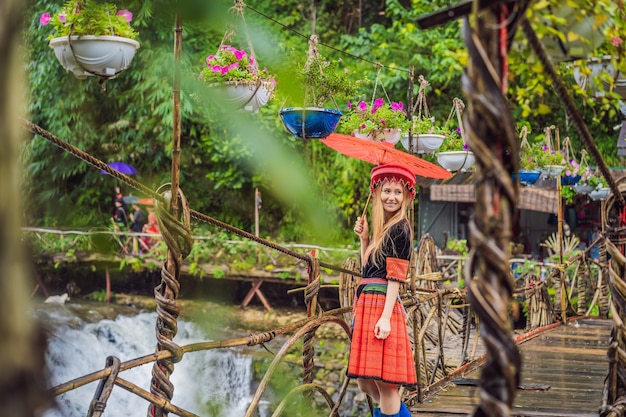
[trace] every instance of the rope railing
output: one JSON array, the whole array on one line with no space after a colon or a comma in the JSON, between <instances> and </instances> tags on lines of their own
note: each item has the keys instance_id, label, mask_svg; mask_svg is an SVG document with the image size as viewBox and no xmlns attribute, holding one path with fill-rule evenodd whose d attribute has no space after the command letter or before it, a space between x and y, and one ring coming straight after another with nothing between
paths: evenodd
<instances>
[{"instance_id":1,"label":"rope railing","mask_svg":"<svg viewBox=\"0 0 626 417\"><path fill-rule=\"evenodd\" d=\"M24 125L28 131L45 139L51 142L55 145L99 170L103 170L120 181L148 196L149 196L162 203L167 202L162 195L139 182L115 170L102 161L61 139L50 132L27 120L23 120ZM307 263L310 261L307 256L257 236L253 234L237 228L229 224L189 208L189 215L193 218L228 231L245 238L254 241L279 252L291 256ZM347 270L337 266L320 261L320 266L338 272L352 273L360 276L360 273Z\"/></svg>"}]
</instances>

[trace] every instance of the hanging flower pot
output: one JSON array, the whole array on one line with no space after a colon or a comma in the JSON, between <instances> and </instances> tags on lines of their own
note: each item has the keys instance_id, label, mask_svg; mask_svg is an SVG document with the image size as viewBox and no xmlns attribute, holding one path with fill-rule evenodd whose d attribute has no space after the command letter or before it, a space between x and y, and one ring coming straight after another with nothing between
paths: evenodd
<instances>
[{"instance_id":1,"label":"hanging flower pot","mask_svg":"<svg viewBox=\"0 0 626 417\"><path fill-rule=\"evenodd\" d=\"M40 24L44 26L50 24L56 33L48 37L50 46L54 51L57 59L66 70L72 72L78 79L84 79L90 76L97 76L104 80L111 78L128 68L139 46L136 40L138 34L130 25L133 16L131 12L127 10L117 11L116 5L109 3L98 3L88 0L76 0L67 2L60 12L53 16L48 13L43 13L40 18Z\"/></svg>"},{"instance_id":2,"label":"hanging flower pot","mask_svg":"<svg viewBox=\"0 0 626 417\"><path fill-rule=\"evenodd\" d=\"M372 130L366 133L357 130L353 131L353 136L361 139L370 140L378 142L387 142L392 144L396 144L400 139L402 133L401 129L378 129Z\"/></svg>"},{"instance_id":3,"label":"hanging flower pot","mask_svg":"<svg viewBox=\"0 0 626 417\"><path fill-rule=\"evenodd\" d=\"M414 136L414 139L417 143L416 151L413 153L422 154L430 154L434 152L440 148L443 143L445 136L440 134L426 133L428 134L419 134ZM409 139L409 135L402 135L400 140L404 148L408 151L410 150Z\"/></svg>"},{"instance_id":4,"label":"hanging flower pot","mask_svg":"<svg viewBox=\"0 0 626 417\"><path fill-rule=\"evenodd\" d=\"M88 76L97 76L111 78L128 68L139 46L138 42L132 39L115 36L87 36L60 37L51 39L49 44L63 68L71 72L79 79L84 79Z\"/></svg>"},{"instance_id":5,"label":"hanging flower pot","mask_svg":"<svg viewBox=\"0 0 626 417\"><path fill-rule=\"evenodd\" d=\"M590 192L589 195L590 198L595 201L600 200L604 200L609 196L610 192L610 188L606 187L599 187Z\"/></svg>"},{"instance_id":6,"label":"hanging flower pot","mask_svg":"<svg viewBox=\"0 0 626 417\"><path fill-rule=\"evenodd\" d=\"M474 165L475 161L475 157L472 151L449 151L447 152L439 152L437 155L437 160L440 165L444 168L449 171L464 171L468 169Z\"/></svg>"},{"instance_id":7,"label":"hanging flower pot","mask_svg":"<svg viewBox=\"0 0 626 417\"><path fill-rule=\"evenodd\" d=\"M216 97L211 101L223 109L229 111L241 109L255 113L271 99L276 83L273 77L268 74L267 69L260 70L256 59L244 50L240 50L228 45L221 44L215 55L209 55L206 59L207 66L200 73L199 78L201 82L213 90Z\"/></svg>"},{"instance_id":8,"label":"hanging flower pot","mask_svg":"<svg viewBox=\"0 0 626 417\"><path fill-rule=\"evenodd\" d=\"M268 82L260 81L256 84L246 83L241 83L233 81L225 82L208 85L215 93L217 103L223 110L243 110L255 113L270 100L274 87L272 83Z\"/></svg>"},{"instance_id":9,"label":"hanging flower pot","mask_svg":"<svg viewBox=\"0 0 626 417\"><path fill-rule=\"evenodd\" d=\"M542 175L540 175L544 178L550 178L559 176L565 168L565 166L559 165L546 165L541 167L541 171Z\"/></svg>"},{"instance_id":10,"label":"hanging flower pot","mask_svg":"<svg viewBox=\"0 0 626 417\"><path fill-rule=\"evenodd\" d=\"M561 178L561 184L563 185L572 186L576 184L580 181L581 177L581 175L574 175L576 176L568 175L563 175Z\"/></svg>"},{"instance_id":11,"label":"hanging flower pot","mask_svg":"<svg viewBox=\"0 0 626 417\"><path fill-rule=\"evenodd\" d=\"M284 125L289 132L295 136L304 139L321 139L326 137L333 132L336 128L343 113L338 110L328 108L308 107L294 107L280 110L280 115Z\"/></svg>"},{"instance_id":12,"label":"hanging flower pot","mask_svg":"<svg viewBox=\"0 0 626 417\"><path fill-rule=\"evenodd\" d=\"M527 170L519 169L518 174L520 184L528 186L532 185L540 178L541 174L541 170ZM512 179L515 180L515 174Z\"/></svg>"},{"instance_id":13,"label":"hanging flower pot","mask_svg":"<svg viewBox=\"0 0 626 417\"><path fill-rule=\"evenodd\" d=\"M594 190L594 186L593 185L585 184L578 182L572 186L573 190L577 192L579 194L586 195L590 193L590 192Z\"/></svg>"}]
</instances>

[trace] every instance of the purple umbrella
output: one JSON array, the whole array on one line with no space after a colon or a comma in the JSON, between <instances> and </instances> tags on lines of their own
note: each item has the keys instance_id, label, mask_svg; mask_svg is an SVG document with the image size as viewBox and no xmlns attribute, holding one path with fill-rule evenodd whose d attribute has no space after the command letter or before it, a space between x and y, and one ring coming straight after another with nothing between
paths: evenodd
<instances>
[{"instance_id":1,"label":"purple umbrella","mask_svg":"<svg viewBox=\"0 0 626 417\"><path fill-rule=\"evenodd\" d=\"M119 162L113 162L106 164L110 167L114 169L123 174L130 175L134 174L138 174L138 171L131 165L123 162L117 161ZM108 174L105 170L101 170L100 173L103 174Z\"/></svg>"}]
</instances>

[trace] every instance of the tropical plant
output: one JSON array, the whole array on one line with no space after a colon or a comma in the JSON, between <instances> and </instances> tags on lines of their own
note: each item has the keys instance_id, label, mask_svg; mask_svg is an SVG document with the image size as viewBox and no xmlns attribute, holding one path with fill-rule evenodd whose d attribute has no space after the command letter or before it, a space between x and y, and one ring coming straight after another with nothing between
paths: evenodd
<instances>
[{"instance_id":1,"label":"tropical plant","mask_svg":"<svg viewBox=\"0 0 626 417\"><path fill-rule=\"evenodd\" d=\"M349 100L347 104L347 110L341 120L339 126L338 131L348 134L353 134L355 131L361 134L369 135L384 129L399 129L405 131L409 128L410 124L406 111L402 102L393 102L390 104L386 103L383 98L377 98L370 109L368 105L363 100L355 107Z\"/></svg>"},{"instance_id":2,"label":"tropical plant","mask_svg":"<svg viewBox=\"0 0 626 417\"><path fill-rule=\"evenodd\" d=\"M228 81L249 85L261 83L268 85L273 89L276 84L274 77L269 74L267 68L259 69L258 64L254 56L250 56L244 49L238 49L228 45L221 45L215 54L207 56L206 61L207 66L200 72L199 79L206 85L211 85Z\"/></svg>"},{"instance_id":3,"label":"tropical plant","mask_svg":"<svg viewBox=\"0 0 626 417\"><path fill-rule=\"evenodd\" d=\"M336 100L344 100L356 93L356 83L349 78L350 70L345 67L341 67L343 62L341 59L337 60L326 60L318 56L307 61L307 65L301 70L301 78L303 83L306 87L305 96L305 106L324 107L326 103L331 99L336 107Z\"/></svg>"},{"instance_id":4,"label":"tropical plant","mask_svg":"<svg viewBox=\"0 0 626 417\"><path fill-rule=\"evenodd\" d=\"M48 39L66 36L83 36L87 35L104 36L116 36L134 39L138 38L138 33L134 30L130 24L134 15L126 9L118 11L116 5L109 3L98 3L88 0L72 0L66 2L61 10L57 13L53 15L46 12L41 15L39 20L41 25L45 26L50 23L54 29L55 33L48 36Z\"/></svg>"}]
</instances>

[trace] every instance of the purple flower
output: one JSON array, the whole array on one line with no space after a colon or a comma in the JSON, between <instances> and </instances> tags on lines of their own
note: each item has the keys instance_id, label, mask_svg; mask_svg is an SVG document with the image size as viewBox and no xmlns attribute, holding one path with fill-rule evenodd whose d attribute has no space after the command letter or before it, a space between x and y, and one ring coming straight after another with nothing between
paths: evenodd
<instances>
[{"instance_id":1,"label":"purple flower","mask_svg":"<svg viewBox=\"0 0 626 417\"><path fill-rule=\"evenodd\" d=\"M40 24L44 26L46 25L50 22L51 16L49 13L43 13L40 18Z\"/></svg>"},{"instance_id":2,"label":"purple flower","mask_svg":"<svg viewBox=\"0 0 626 417\"><path fill-rule=\"evenodd\" d=\"M348 101L347 103L347 107L350 111L352 109L352 105L351 101Z\"/></svg>"},{"instance_id":3,"label":"purple flower","mask_svg":"<svg viewBox=\"0 0 626 417\"><path fill-rule=\"evenodd\" d=\"M133 17L133 13L126 9L125 9L117 12L117 16L122 16L126 22L131 22Z\"/></svg>"},{"instance_id":4,"label":"purple flower","mask_svg":"<svg viewBox=\"0 0 626 417\"><path fill-rule=\"evenodd\" d=\"M465 143L464 142L463 149L465 151L469 150L469 145Z\"/></svg>"},{"instance_id":5,"label":"purple flower","mask_svg":"<svg viewBox=\"0 0 626 417\"><path fill-rule=\"evenodd\" d=\"M66 13L64 12L63 12L58 15L58 17L60 22L65 23L66 23L67 19Z\"/></svg>"}]
</instances>

